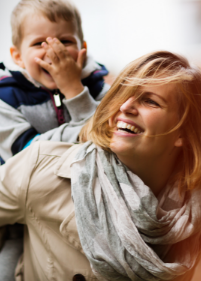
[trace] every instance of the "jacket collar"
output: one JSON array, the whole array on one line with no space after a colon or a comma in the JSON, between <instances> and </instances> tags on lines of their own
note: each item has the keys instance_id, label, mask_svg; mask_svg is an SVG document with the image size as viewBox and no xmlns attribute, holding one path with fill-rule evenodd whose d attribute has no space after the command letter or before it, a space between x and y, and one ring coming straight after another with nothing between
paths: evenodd
<instances>
[{"instance_id":1,"label":"jacket collar","mask_svg":"<svg viewBox=\"0 0 201 281\"><path fill-rule=\"evenodd\" d=\"M54 173L55 174L58 176L65 178L71 178L71 167L70 167L72 162L73 162L75 156L82 145L83 144L69 144L70 146L70 148L61 156L56 165Z\"/></svg>"}]
</instances>

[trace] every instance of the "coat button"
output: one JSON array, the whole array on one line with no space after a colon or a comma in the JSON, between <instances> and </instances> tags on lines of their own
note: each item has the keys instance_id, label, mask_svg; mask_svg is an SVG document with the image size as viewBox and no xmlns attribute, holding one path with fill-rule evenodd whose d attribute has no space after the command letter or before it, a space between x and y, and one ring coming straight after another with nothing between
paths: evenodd
<instances>
[{"instance_id":1,"label":"coat button","mask_svg":"<svg viewBox=\"0 0 201 281\"><path fill-rule=\"evenodd\" d=\"M74 274L72 281L86 281L85 277L81 274L76 274L75 276Z\"/></svg>"}]
</instances>

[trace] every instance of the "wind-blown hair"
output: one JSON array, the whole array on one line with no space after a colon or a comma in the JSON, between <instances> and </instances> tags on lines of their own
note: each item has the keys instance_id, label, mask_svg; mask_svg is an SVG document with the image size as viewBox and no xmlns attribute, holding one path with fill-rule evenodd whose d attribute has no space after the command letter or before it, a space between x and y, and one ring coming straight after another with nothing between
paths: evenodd
<instances>
[{"instance_id":1,"label":"wind-blown hair","mask_svg":"<svg viewBox=\"0 0 201 281\"><path fill-rule=\"evenodd\" d=\"M165 51L159 51L143 56L129 64L116 79L111 88L98 107L93 117L87 125L82 129L80 136L81 141L89 140L109 151L113 128L109 127L108 120L118 112L121 106L129 97L134 96L137 92L139 93L140 86L146 85L155 85L176 84L172 94L177 96L179 120L178 124L168 132L164 134L168 134L179 128L183 141L181 160L183 162L180 173L177 178L180 183L180 188L193 189L200 185L201 181L201 93L201 72L198 68L190 66L189 62L184 57Z\"/></svg>"},{"instance_id":2,"label":"wind-blown hair","mask_svg":"<svg viewBox=\"0 0 201 281\"><path fill-rule=\"evenodd\" d=\"M75 6L71 2L67 0L21 0L16 6L12 12L11 17L12 41L15 46L19 48L23 37L23 33L22 31L25 18L31 14L40 14L46 17L52 22L56 22L61 19L67 21L73 22L76 31L78 36L81 41L81 45L83 42L83 34L81 17L79 12Z\"/></svg>"}]
</instances>

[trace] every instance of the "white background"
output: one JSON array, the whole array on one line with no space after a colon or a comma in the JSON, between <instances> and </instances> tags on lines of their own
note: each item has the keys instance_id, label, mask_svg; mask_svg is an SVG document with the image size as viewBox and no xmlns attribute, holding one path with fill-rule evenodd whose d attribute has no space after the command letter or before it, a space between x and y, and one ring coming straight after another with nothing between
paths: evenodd
<instances>
[{"instance_id":1,"label":"white background","mask_svg":"<svg viewBox=\"0 0 201 281\"><path fill-rule=\"evenodd\" d=\"M161 49L167 50L183 54L196 64L201 64L201 2L190 0L94 0L73 0L80 11L83 19L83 27L85 38L87 42L89 54L92 54L96 61L105 64L112 74L116 75L128 63L132 60L148 52ZM0 47L0 61L6 60L10 59L9 48L11 44L10 15L12 10L19 0L0 0L0 36L1 40Z\"/></svg>"}]
</instances>

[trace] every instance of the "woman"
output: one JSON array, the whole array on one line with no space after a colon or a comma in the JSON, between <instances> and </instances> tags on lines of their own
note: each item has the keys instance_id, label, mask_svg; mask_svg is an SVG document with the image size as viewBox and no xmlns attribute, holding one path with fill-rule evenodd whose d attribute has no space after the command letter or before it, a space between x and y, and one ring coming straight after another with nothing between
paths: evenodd
<instances>
[{"instance_id":1,"label":"woman","mask_svg":"<svg viewBox=\"0 0 201 281\"><path fill-rule=\"evenodd\" d=\"M201 231L200 227L201 211L200 171L201 165L201 132L200 128L201 118L201 71L191 67L183 57L167 52L156 52L142 57L132 63L121 73L108 93L99 106L94 116L81 133L81 140L89 142L77 145L49 142L38 142L9 160L0 169L0 225L19 223L25 224L24 252L24 280L131 280L191 280L195 266L199 259Z\"/></svg>"}]
</instances>

